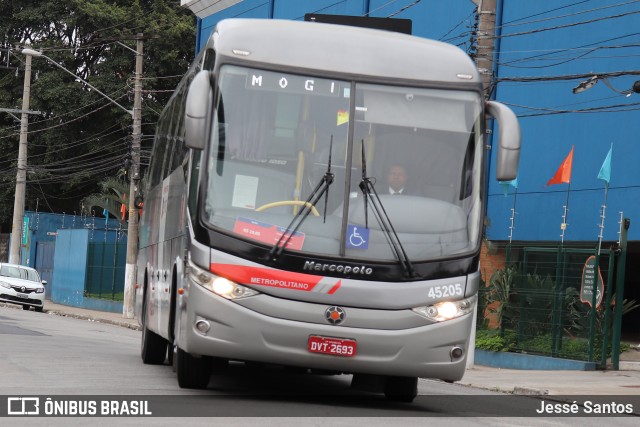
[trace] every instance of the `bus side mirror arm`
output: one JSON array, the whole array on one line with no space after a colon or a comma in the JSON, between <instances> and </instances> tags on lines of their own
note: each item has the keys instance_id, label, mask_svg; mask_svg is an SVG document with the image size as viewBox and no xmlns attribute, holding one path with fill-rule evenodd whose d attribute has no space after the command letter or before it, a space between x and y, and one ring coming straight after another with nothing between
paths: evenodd
<instances>
[{"instance_id":1,"label":"bus side mirror arm","mask_svg":"<svg viewBox=\"0 0 640 427\"><path fill-rule=\"evenodd\" d=\"M209 113L213 97L212 78L210 71L202 70L196 74L189 86L186 100L185 117L185 142L186 146L192 149L201 150L205 149L205 142L208 135Z\"/></svg>"},{"instance_id":2,"label":"bus side mirror arm","mask_svg":"<svg viewBox=\"0 0 640 427\"><path fill-rule=\"evenodd\" d=\"M486 101L486 112L498 122L498 148L496 168L496 176L498 181L510 181L517 177L519 164L521 140L520 126L516 116L511 109L500 103L493 101Z\"/></svg>"}]
</instances>

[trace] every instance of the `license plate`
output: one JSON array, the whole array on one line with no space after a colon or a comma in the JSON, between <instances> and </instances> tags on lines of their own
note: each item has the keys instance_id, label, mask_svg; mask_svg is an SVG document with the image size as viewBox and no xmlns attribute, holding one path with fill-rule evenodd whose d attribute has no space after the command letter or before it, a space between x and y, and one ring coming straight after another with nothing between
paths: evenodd
<instances>
[{"instance_id":1,"label":"license plate","mask_svg":"<svg viewBox=\"0 0 640 427\"><path fill-rule=\"evenodd\" d=\"M346 357L352 357L356 355L357 347L357 341L350 339L316 336L310 336L308 340L308 351L314 353L318 353Z\"/></svg>"},{"instance_id":2,"label":"license plate","mask_svg":"<svg viewBox=\"0 0 640 427\"><path fill-rule=\"evenodd\" d=\"M17 297L27 299L29 298L29 295L24 293L16 293Z\"/></svg>"}]
</instances>

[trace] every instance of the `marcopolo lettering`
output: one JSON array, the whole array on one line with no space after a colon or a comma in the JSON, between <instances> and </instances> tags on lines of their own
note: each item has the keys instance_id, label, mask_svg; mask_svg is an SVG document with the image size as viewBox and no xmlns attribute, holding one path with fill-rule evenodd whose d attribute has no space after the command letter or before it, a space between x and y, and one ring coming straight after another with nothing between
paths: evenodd
<instances>
[{"instance_id":1,"label":"marcopolo lettering","mask_svg":"<svg viewBox=\"0 0 640 427\"><path fill-rule=\"evenodd\" d=\"M305 261L303 269L307 271L324 272L330 272L341 273L346 275L350 274L369 275L373 274L373 269L371 267L361 266L353 266L338 264L319 263L312 261Z\"/></svg>"}]
</instances>

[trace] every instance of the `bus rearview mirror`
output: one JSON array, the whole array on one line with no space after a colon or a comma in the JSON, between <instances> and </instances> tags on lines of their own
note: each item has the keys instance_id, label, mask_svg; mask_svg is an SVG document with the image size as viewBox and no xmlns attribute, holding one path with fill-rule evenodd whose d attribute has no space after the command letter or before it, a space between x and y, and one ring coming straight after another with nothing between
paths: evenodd
<instances>
[{"instance_id":1,"label":"bus rearview mirror","mask_svg":"<svg viewBox=\"0 0 640 427\"><path fill-rule=\"evenodd\" d=\"M212 77L210 71L202 70L196 74L189 86L186 102L185 111L185 142L187 147L198 150L204 150L206 140L209 120L208 120L211 102L213 97L212 82Z\"/></svg>"},{"instance_id":2,"label":"bus rearview mirror","mask_svg":"<svg viewBox=\"0 0 640 427\"><path fill-rule=\"evenodd\" d=\"M511 181L517 177L519 164L521 140L520 127L516 116L511 109L500 103L493 101L486 101L486 112L498 122L498 149L496 165L496 178L500 181Z\"/></svg>"}]
</instances>

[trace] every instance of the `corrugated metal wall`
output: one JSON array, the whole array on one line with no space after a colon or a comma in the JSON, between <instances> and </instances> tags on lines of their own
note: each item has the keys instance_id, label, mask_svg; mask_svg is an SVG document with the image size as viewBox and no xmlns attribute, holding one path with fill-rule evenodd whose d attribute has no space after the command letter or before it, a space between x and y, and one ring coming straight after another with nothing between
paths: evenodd
<instances>
[{"instance_id":1,"label":"corrugated metal wall","mask_svg":"<svg viewBox=\"0 0 640 427\"><path fill-rule=\"evenodd\" d=\"M52 289L54 285L53 280L54 260L55 246L55 241L43 241L37 243L36 250L35 268L40 274L42 280L46 280L47 284L45 287L45 298L51 299Z\"/></svg>"}]
</instances>

